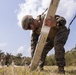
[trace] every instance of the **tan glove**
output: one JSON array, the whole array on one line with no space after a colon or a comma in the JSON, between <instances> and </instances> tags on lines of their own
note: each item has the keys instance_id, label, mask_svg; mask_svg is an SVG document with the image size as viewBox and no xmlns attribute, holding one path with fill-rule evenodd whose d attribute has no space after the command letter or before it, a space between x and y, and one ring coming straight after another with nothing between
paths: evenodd
<instances>
[{"instance_id":1,"label":"tan glove","mask_svg":"<svg viewBox=\"0 0 76 75\"><path fill-rule=\"evenodd\" d=\"M44 25L46 25L50 27L55 27L57 23L57 22L55 18L55 17L50 16L50 17L45 19L44 21Z\"/></svg>"}]
</instances>

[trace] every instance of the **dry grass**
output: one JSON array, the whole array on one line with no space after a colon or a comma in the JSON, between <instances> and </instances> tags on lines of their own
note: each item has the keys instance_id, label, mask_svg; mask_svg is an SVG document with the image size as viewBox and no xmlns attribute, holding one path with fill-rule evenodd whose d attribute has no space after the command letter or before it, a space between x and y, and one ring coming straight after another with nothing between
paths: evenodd
<instances>
[{"instance_id":1,"label":"dry grass","mask_svg":"<svg viewBox=\"0 0 76 75\"><path fill-rule=\"evenodd\" d=\"M28 68L25 66L16 66L18 67L14 66L10 66L8 67L4 67L0 68L0 75L59 75L61 74L57 74L57 66L46 66L44 67L44 71L34 71L30 72ZM66 74L64 75L76 75L76 66L67 66L69 67L65 67Z\"/></svg>"}]
</instances>

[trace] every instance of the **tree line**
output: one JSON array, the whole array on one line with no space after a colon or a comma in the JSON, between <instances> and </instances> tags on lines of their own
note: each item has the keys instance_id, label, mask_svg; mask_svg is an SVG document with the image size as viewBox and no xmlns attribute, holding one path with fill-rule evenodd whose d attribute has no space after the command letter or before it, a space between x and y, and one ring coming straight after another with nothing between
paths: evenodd
<instances>
[{"instance_id":1,"label":"tree line","mask_svg":"<svg viewBox=\"0 0 76 75\"><path fill-rule=\"evenodd\" d=\"M21 56L23 55L21 53L18 53L16 56L11 54L12 53L6 53L6 55L3 51L2 53L2 50L0 50L0 62L2 66L7 65L8 66L12 64L13 61L14 63L14 64L19 66L22 65L28 64L29 66L31 59L30 57Z\"/></svg>"},{"instance_id":2,"label":"tree line","mask_svg":"<svg viewBox=\"0 0 76 75\"><path fill-rule=\"evenodd\" d=\"M29 57L24 56L20 53L19 52L16 56L11 54L12 53L6 53L6 55L3 51L2 53L2 50L0 50L0 61L2 65L7 65L7 66L11 65L11 64L13 61L15 65L21 66L26 64L29 65L31 61L31 58ZM69 51L66 52L65 55L66 66L70 66L71 65L76 66L76 47L75 47ZM54 54L50 55L46 57L45 65L49 65L48 66L52 65L56 65L55 62L56 62L54 58Z\"/></svg>"}]
</instances>

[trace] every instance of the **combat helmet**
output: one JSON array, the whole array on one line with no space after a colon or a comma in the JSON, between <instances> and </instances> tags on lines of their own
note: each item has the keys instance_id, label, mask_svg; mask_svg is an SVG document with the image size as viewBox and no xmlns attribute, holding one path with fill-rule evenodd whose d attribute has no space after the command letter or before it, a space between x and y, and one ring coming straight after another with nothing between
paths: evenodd
<instances>
[{"instance_id":1,"label":"combat helmet","mask_svg":"<svg viewBox=\"0 0 76 75\"><path fill-rule=\"evenodd\" d=\"M32 16L30 15L25 15L22 19L22 28L25 30L30 29L30 25L29 24L34 20Z\"/></svg>"}]
</instances>

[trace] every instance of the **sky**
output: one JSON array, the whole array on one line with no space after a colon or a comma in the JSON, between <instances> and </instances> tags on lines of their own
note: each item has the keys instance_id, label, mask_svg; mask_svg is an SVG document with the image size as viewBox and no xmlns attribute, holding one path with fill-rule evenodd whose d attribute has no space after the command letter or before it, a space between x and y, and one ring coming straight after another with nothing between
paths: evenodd
<instances>
[{"instance_id":1,"label":"sky","mask_svg":"<svg viewBox=\"0 0 76 75\"><path fill-rule=\"evenodd\" d=\"M26 30L28 31L26 31L22 29L21 24L21 20L24 15L32 15L35 19L36 17L36 16L40 14L49 6L50 0L0 0L0 50L1 50L6 53L7 53L7 52L12 54L15 55L19 53L22 53L24 57L25 56L30 57L31 55L30 50L31 52L30 48L30 45L31 31ZM76 0L60 0L60 1L56 14L57 14L64 17L67 21L67 22L66 26L68 27L70 22L73 18L76 13ZM76 43L76 28L75 30L76 26L76 18L71 25L70 30L71 30L69 36L69 37L65 46L66 51L68 51L75 47ZM52 54L53 52L54 54L54 50L51 50L48 55Z\"/></svg>"}]
</instances>

